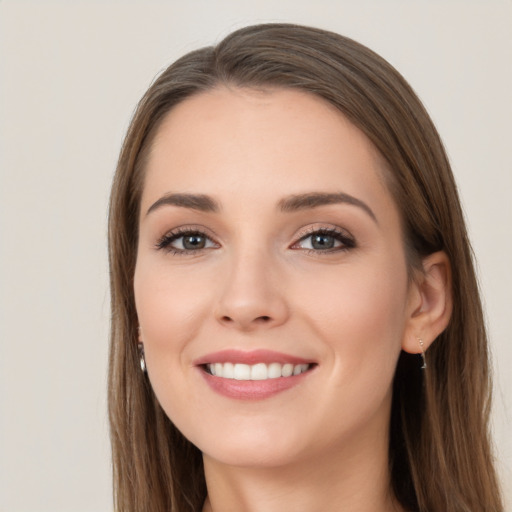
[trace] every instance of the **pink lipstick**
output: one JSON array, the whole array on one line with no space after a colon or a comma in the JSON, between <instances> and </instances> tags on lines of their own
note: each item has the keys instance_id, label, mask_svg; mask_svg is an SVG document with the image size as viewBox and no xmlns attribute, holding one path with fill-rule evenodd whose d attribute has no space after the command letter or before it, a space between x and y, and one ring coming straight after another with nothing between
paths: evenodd
<instances>
[{"instance_id":1,"label":"pink lipstick","mask_svg":"<svg viewBox=\"0 0 512 512\"><path fill-rule=\"evenodd\" d=\"M246 351L234 350L225 350L207 355L196 360L195 364L200 370L203 377L211 388L216 392L227 397L244 400L259 400L264 399L291 388L303 381L317 364L303 358L273 351L263 350Z\"/></svg>"}]
</instances>

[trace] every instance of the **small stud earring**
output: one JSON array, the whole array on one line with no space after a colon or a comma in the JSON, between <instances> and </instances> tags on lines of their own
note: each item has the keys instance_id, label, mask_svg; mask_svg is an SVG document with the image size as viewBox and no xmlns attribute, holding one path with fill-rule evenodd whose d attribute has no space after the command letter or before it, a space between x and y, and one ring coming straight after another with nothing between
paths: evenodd
<instances>
[{"instance_id":1,"label":"small stud earring","mask_svg":"<svg viewBox=\"0 0 512 512\"><path fill-rule=\"evenodd\" d=\"M421 355L423 363L423 364L421 367L423 370L427 368L426 358L425 356L424 343L422 339L421 338L417 338L419 342L421 349Z\"/></svg>"},{"instance_id":2,"label":"small stud earring","mask_svg":"<svg viewBox=\"0 0 512 512\"><path fill-rule=\"evenodd\" d=\"M144 347L142 342L139 342L138 344L139 358L140 363L140 367L143 373L147 373L145 358L144 353Z\"/></svg>"}]
</instances>

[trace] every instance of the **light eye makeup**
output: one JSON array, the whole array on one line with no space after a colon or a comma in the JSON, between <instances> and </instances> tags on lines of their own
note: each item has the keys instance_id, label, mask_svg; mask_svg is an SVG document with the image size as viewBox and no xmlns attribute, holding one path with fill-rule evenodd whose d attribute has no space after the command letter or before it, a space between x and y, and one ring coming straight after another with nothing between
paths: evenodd
<instances>
[{"instance_id":1,"label":"light eye makeup","mask_svg":"<svg viewBox=\"0 0 512 512\"><path fill-rule=\"evenodd\" d=\"M323 228L313 227L299 234L299 239L288 248L295 250L301 250L309 254L318 255L329 253L334 253L348 250L356 247L356 242L353 236L346 231L339 228ZM160 238L155 244L155 248L178 256L185 255L198 255L204 251L219 248L220 244L213 239L203 228L188 226L183 226L170 231Z\"/></svg>"},{"instance_id":2,"label":"light eye makeup","mask_svg":"<svg viewBox=\"0 0 512 512\"><path fill-rule=\"evenodd\" d=\"M197 254L203 251L221 247L218 243L212 239L212 237L206 233L204 229L193 227L184 226L175 229L167 233L159 239L155 245L156 249L165 251L177 255L188 255Z\"/></svg>"},{"instance_id":3,"label":"light eye makeup","mask_svg":"<svg viewBox=\"0 0 512 512\"><path fill-rule=\"evenodd\" d=\"M309 229L304 233L300 235L300 239L291 246L291 249L300 250L304 250L310 253L316 254L323 253L330 253L344 251L357 247L354 237L346 231L339 228L318 228L314 227Z\"/></svg>"}]
</instances>

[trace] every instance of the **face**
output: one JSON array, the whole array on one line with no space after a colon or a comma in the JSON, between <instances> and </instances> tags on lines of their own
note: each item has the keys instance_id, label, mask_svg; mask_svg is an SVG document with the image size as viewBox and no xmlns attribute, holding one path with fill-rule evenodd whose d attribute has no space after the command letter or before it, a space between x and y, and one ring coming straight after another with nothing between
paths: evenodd
<instances>
[{"instance_id":1,"label":"face","mask_svg":"<svg viewBox=\"0 0 512 512\"><path fill-rule=\"evenodd\" d=\"M393 374L410 315L408 277L398 211L386 186L384 164L366 137L326 102L306 93L291 90L255 91L221 88L189 98L170 111L156 136L147 166L141 204L140 233L134 284L136 304L149 378L161 406L180 431L210 459L231 465L277 466L340 452L387 435Z\"/></svg>"}]
</instances>

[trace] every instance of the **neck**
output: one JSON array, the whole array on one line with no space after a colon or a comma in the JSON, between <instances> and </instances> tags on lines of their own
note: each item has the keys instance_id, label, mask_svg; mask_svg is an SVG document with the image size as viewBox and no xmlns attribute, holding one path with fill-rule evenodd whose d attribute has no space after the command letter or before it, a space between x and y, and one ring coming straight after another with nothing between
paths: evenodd
<instances>
[{"instance_id":1,"label":"neck","mask_svg":"<svg viewBox=\"0 0 512 512\"><path fill-rule=\"evenodd\" d=\"M284 510L293 510L297 512L337 512L341 511L362 512L397 512L402 510L394 498L390 486L390 476L388 464L388 442L387 429L381 425L378 430L369 432L350 443L344 443L344 447L333 447L312 460L307 458L277 467L236 467L223 464L204 455L205 475L209 494L202 512L280 512Z\"/></svg>"}]
</instances>

